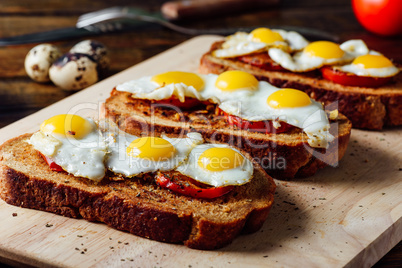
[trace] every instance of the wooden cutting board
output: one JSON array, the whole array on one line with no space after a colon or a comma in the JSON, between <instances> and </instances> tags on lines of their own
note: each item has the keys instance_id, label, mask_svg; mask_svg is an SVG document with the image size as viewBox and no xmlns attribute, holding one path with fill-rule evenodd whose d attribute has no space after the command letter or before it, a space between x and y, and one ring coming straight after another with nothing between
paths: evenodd
<instances>
[{"instance_id":1,"label":"wooden cutting board","mask_svg":"<svg viewBox=\"0 0 402 268\"><path fill-rule=\"evenodd\" d=\"M173 245L153 241L112 229L103 224L68 218L43 212L15 207L0 201L0 255L3 262L15 262L40 266L84 267L242 267L247 266L260 267L370 267L402 239L402 132L401 127L380 132L353 130L347 153L338 168L327 167L312 177L293 181L276 181L277 187L275 202L268 219L261 230L254 234L241 236L230 245L222 249L213 251L202 251L189 249L181 245ZM61 113L75 113L95 117L99 112L100 106L114 86L127 80L170 70L196 71L200 57L209 47L212 42L218 40L219 36L201 36L193 39L88 88L0 130L0 143L19 134L36 131L43 120L53 115Z\"/></svg>"}]
</instances>

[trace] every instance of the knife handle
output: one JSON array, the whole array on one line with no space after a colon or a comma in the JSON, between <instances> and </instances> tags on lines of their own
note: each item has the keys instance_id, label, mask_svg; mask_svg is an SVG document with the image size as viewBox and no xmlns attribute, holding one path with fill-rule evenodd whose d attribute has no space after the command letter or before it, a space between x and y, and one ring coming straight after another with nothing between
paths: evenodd
<instances>
[{"instance_id":1,"label":"knife handle","mask_svg":"<svg viewBox=\"0 0 402 268\"><path fill-rule=\"evenodd\" d=\"M197 0L183 0L179 1L173 1L164 3L161 8L161 12L164 17L169 20L177 20L195 18L206 17L210 17L216 15L222 15L227 14L254 9L259 7L261 8L278 4L281 0Z\"/></svg>"}]
</instances>

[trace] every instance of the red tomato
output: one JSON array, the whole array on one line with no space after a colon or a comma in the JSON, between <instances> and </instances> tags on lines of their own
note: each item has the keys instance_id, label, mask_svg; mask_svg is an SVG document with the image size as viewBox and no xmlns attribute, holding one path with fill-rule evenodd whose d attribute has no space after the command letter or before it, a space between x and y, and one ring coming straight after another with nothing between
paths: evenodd
<instances>
[{"instance_id":1,"label":"red tomato","mask_svg":"<svg viewBox=\"0 0 402 268\"><path fill-rule=\"evenodd\" d=\"M164 173L158 172L156 179L157 182L160 187L166 188L176 193L195 198L209 199L213 199L224 195L232 190L234 186L217 187L205 188L197 186L193 183L189 183L185 180L181 180L184 175L178 176L170 176Z\"/></svg>"},{"instance_id":2,"label":"red tomato","mask_svg":"<svg viewBox=\"0 0 402 268\"><path fill-rule=\"evenodd\" d=\"M402 0L352 0L352 6L356 17L363 27L372 32L381 35L388 36L402 34Z\"/></svg>"},{"instance_id":3,"label":"red tomato","mask_svg":"<svg viewBox=\"0 0 402 268\"><path fill-rule=\"evenodd\" d=\"M374 77L358 76L351 73L347 73L337 69L328 66L321 68L322 76L326 79L342 85L349 86L369 87L373 88L381 86L387 83L391 80L391 77Z\"/></svg>"},{"instance_id":4,"label":"red tomato","mask_svg":"<svg viewBox=\"0 0 402 268\"><path fill-rule=\"evenodd\" d=\"M195 107L199 106L207 103L202 102L199 100L195 98L190 97L186 97L184 102L182 102L176 97L174 96L168 99L155 101L160 104L165 104L170 105L186 110L191 109Z\"/></svg>"},{"instance_id":5,"label":"red tomato","mask_svg":"<svg viewBox=\"0 0 402 268\"><path fill-rule=\"evenodd\" d=\"M226 119L230 125L234 125L241 129L243 129L256 132L260 132L268 134L272 134L276 133L276 134L285 132L292 128L294 127L284 122L279 123L282 125L278 128L274 128L272 121L256 121L256 122L244 120L242 118L232 115L226 113L226 112L222 111L223 115L224 114Z\"/></svg>"},{"instance_id":6,"label":"red tomato","mask_svg":"<svg viewBox=\"0 0 402 268\"><path fill-rule=\"evenodd\" d=\"M54 171L63 171L62 167L61 167L57 164L50 158L46 156L41 153L40 153L41 155L49 166L50 169Z\"/></svg>"}]
</instances>

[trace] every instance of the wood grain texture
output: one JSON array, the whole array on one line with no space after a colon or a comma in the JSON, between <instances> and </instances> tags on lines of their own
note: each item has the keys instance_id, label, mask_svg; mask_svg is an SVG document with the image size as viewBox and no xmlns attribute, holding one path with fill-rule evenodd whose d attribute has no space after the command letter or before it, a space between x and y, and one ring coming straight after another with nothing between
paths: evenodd
<instances>
[{"instance_id":1,"label":"wood grain texture","mask_svg":"<svg viewBox=\"0 0 402 268\"><path fill-rule=\"evenodd\" d=\"M278 186L273 207L267 221L258 233L239 237L230 245L218 251L202 251L192 250L180 245L172 245L152 241L112 229L104 225L66 218L48 213L14 207L0 201L0 228L8 232L0 232L0 256L22 263L40 266L96 267L186 267L225 266L242 267L249 265L256 267L370 267L402 239L402 205L401 186L402 140L400 128L381 132L353 130L350 145L345 157L337 168L328 167L309 178L290 182L276 181ZM197 69L199 57L212 42L220 38L215 36L205 36L192 39L176 47L107 79L0 130L0 143L21 133L36 131L42 120L54 114L66 112L76 112L83 115L97 115L100 103L105 99L113 86L126 80L174 69L192 71Z\"/></svg>"}]
</instances>

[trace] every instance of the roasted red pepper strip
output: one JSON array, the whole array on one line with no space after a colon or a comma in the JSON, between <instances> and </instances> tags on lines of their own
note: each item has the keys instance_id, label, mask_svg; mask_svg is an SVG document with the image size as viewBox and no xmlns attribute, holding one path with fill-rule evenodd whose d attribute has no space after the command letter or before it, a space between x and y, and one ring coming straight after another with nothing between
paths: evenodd
<instances>
[{"instance_id":1,"label":"roasted red pepper strip","mask_svg":"<svg viewBox=\"0 0 402 268\"><path fill-rule=\"evenodd\" d=\"M195 198L208 199L213 199L224 195L231 191L235 186L214 187L208 188L203 188L193 185L181 183L177 183L163 173L159 172L156 177L156 180L159 186L163 188L166 188L176 193Z\"/></svg>"},{"instance_id":2,"label":"roasted red pepper strip","mask_svg":"<svg viewBox=\"0 0 402 268\"><path fill-rule=\"evenodd\" d=\"M54 171L63 171L62 167L61 167L57 164L50 158L46 156L41 153L40 153L41 155L49 166L50 169Z\"/></svg>"},{"instance_id":3,"label":"roasted red pepper strip","mask_svg":"<svg viewBox=\"0 0 402 268\"><path fill-rule=\"evenodd\" d=\"M284 122L280 122L281 126L279 128L275 128L273 125L272 121L268 120L264 121L258 121L256 122L244 120L242 118L232 115L229 114L223 111L222 112L230 125L234 125L241 129L269 134L276 134L286 132L294 127Z\"/></svg>"},{"instance_id":4,"label":"roasted red pepper strip","mask_svg":"<svg viewBox=\"0 0 402 268\"><path fill-rule=\"evenodd\" d=\"M320 69L322 74L323 78L342 85L349 86L368 87L373 88L381 86L388 83L392 77L372 77L360 76L350 73L344 72L338 69L336 69L330 66L325 66Z\"/></svg>"},{"instance_id":5,"label":"roasted red pepper strip","mask_svg":"<svg viewBox=\"0 0 402 268\"><path fill-rule=\"evenodd\" d=\"M165 104L170 105L186 110L191 109L195 107L197 107L201 105L206 105L210 103L208 102L204 102L199 100L195 98L190 97L186 97L184 102L182 102L176 97L174 96L167 99L155 101L156 103L161 104Z\"/></svg>"}]
</instances>

